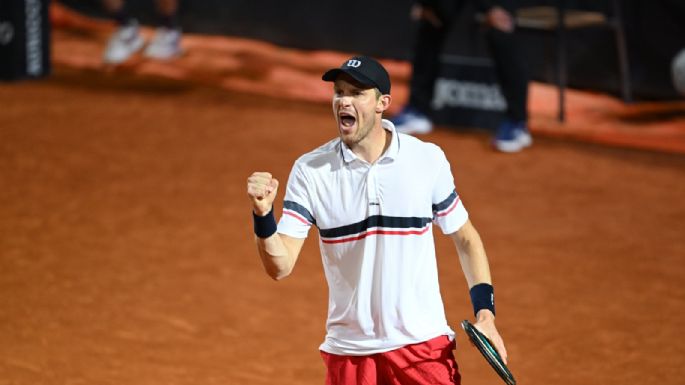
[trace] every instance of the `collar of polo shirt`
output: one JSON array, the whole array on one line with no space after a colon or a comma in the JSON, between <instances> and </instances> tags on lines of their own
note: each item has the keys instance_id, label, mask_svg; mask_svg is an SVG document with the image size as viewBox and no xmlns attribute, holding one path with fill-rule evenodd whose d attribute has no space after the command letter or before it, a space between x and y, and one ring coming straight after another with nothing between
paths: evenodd
<instances>
[{"instance_id":1,"label":"collar of polo shirt","mask_svg":"<svg viewBox=\"0 0 685 385\"><path fill-rule=\"evenodd\" d=\"M386 130L390 132L392 136L390 145L383 155L378 159L377 163L382 161L384 159L395 160L398 154L399 150L399 140L398 135L392 122L386 119L382 119L382 127ZM349 163L355 160L359 159L353 151L340 139L341 150L342 156L345 163Z\"/></svg>"}]
</instances>

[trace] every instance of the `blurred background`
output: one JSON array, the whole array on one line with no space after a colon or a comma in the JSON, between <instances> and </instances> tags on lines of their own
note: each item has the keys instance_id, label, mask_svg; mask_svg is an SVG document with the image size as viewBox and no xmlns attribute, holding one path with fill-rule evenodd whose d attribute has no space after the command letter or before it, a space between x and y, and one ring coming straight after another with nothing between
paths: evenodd
<instances>
[{"instance_id":1,"label":"blurred background","mask_svg":"<svg viewBox=\"0 0 685 385\"><path fill-rule=\"evenodd\" d=\"M180 20L184 30L193 33L237 36L267 41L281 46L306 49L358 52L383 58L406 60L411 58L415 26L410 22L409 14L413 1L353 0L343 3L297 0L285 2L273 1L239 1L206 0L181 2ZM670 68L673 57L685 44L685 5L680 0L620 0L628 50L634 94L637 99L666 99L678 97L670 75ZM591 28L572 32L568 37L568 52L569 86L608 92L618 95L617 58L613 34L605 28ZM446 44L446 53L465 56L488 57L473 18L474 4L469 3L451 33L451 41ZM531 68L533 79L554 83L554 36L527 32L524 36L526 55ZM612 13L611 0L565 0L568 9L579 9ZM92 16L105 17L99 1L63 0L64 4ZM130 4L131 12L140 16L142 23L154 23L154 3L150 1L137 1ZM556 6L556 0L519 0L517 6Z\"/></svg>"}]
</instances>

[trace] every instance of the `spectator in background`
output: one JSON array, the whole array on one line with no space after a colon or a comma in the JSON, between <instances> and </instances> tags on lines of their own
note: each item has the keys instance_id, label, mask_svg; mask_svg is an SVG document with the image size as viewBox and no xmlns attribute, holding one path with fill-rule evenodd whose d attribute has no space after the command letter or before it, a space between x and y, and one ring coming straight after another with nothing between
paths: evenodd
<instances>
[{"instance_id":1,"label":"spectator in background","mask_svg":"<svg viewBox=\"0 0 685 385\"><path fill-rule=\"evenodd\" d=\"M533 143L527 125L528 75L524 59L517 45L514 33L515 0L419 0L412 9L412 18L419 22L417 39L412 62L413 70L410 86L410 96L408 104L392 120L399 132L414 134L429 133L432 129L432 123L430 119L430 105L440 64L439 57L452 22L461 10L466 1L476 1L478 10L484 13L484 22L487 27L487 40L494 60L497 77L507 104L506 119L500 123L492 145L497 149L504 152L517 152Z\"/></svg>"},{"instance_id":2,"label":"spectator in background","mask_svg":"<svg viewBox=\"0 0 685 385\"><path fill-rule=\"evenodd\" d=\"M124 62L145 45L144 39L141 35L138 21L129 15L124 0L103 0L103 5L106 10L117 23L118 27L109 40L103 56L105 62L111 64L118 64ZM159 18L157 29L152 39L145 48L143 53L145 57L162 60L173 59L181 54L180 42L181 38L181 31L177 19L177 13L179 0L156 0L156 6Z\"/></svg>"}]
</instances>

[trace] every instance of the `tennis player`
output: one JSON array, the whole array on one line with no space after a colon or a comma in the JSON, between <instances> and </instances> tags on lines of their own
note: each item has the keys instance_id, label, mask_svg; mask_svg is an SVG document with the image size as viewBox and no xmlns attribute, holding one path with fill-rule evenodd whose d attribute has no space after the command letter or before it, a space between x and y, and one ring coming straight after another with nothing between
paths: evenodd
<instances>
[{"instance_id":1,"label":"tennis player","mask_svg":"<svg viewBox=\"0 0 685 385\"><path fill-rule=\"evenodd\" d=\"M257 248L266 272L278 281L292 272L310 228L317 228L323 265L329 289L329 304L325 338L319 349L327 368L326 385L389 384L460 384L460 376L454 356L454 332L447 322L440 292L433 234L433 225L453 239L470 292L476 318L476 327L489 337L506 361L506 349L495 325L494 294L488 262L483 245L456 190L450 166L443 151L437 146L397 132L391 122L381 117L391 104L389 76L384 67L372 58L356 55L323 75L323 81L334 82L332 104L338 137L297 159L291 171L285 191L282 216L277 226L272 210L280 182L268 172L255 172L247 179L247 192L252 206Z\"/></svg>"}]
</instances>

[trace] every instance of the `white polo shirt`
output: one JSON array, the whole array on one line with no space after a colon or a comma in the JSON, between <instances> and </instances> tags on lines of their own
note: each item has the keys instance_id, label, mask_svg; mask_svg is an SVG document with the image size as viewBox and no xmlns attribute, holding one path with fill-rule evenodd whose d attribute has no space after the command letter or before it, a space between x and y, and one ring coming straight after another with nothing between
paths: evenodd
<instances>
[{"instance_id":1,"label":"white polo shirt","mask_svg":"<svg viewBox=\"0 0 685 385\"><path fill-rule=\"evenodd\" d=\"M456 192L450 166L442 150L437 146L397 132L390 121L382 120L383 128L393 133L391 143L386 152L373 164L360 159L338 138L300 157L293 166L286 189L283 213L278 225L278 232L296 238L305 238L312 225L318 227L321 255L329 290L329 302L326 337L319 349L329 353L341 355L367 355L396 349L409 344L423 342L441 335L455 336L447 323L439 287L432 224L437 224L445 234L456 232L467 220L468 215Z\"/></svg>"}]
</instances>

